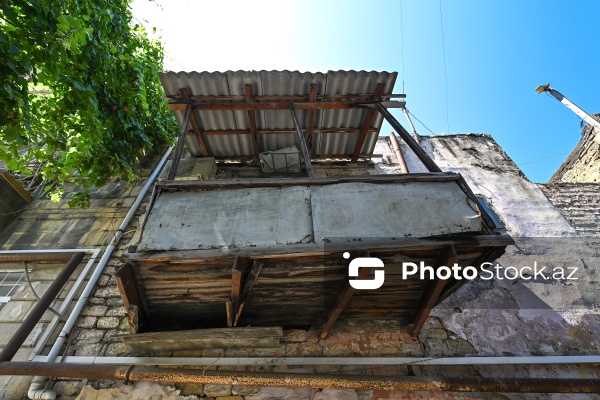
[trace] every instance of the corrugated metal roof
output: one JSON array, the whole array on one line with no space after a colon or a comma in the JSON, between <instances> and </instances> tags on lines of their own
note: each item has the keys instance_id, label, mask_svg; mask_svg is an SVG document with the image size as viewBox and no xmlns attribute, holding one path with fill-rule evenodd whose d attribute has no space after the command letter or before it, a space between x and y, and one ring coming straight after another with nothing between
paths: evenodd
<instances>
[{"instance_id":1,"label":"corrugated metal roof","mask_svg":"<svg viewBox=\"0 0 600 400\"><path fill-rule=\"evenodd\" d=\"M316 73L292 71L228 71L226 72L172 72L158 73L167 96L178 96L180 89L185 88L191 96L245 96L245 84L253 84L254 96L279 95L309 95L311 84L317 84L317 95L363 94L374 93L379 82L384 85L383 94L392 94L397 72L337 71L329 71L325 73ZM253 156L250 134L228 134L226 135L205 135L204 138L210 155L218 157ZM315 116L314 129L361 128L368 109L358 108L339 110L316 110ZM247 111L201 111L195 110L196 116L202 130L220 130L249 129ZM313 141L313 155L338 154L352 154L359 136L358 131L349 133L315 133ZM257 129L294 129L293 123L289 112L285 110L256 111ZM259 148L261 152L277 150L294 145L301 146L294 132L293 133L259 134ZM377 112L370 126L378 131L368 134L360 154L372 155L383 118ZM186 143L192 155L201 155L200 149L194 137L188 137ZM302 128L307 129L308 110L296 110ZM184 111L174 111L177 121L182 124Z\"/></svg>"}]
</instances>

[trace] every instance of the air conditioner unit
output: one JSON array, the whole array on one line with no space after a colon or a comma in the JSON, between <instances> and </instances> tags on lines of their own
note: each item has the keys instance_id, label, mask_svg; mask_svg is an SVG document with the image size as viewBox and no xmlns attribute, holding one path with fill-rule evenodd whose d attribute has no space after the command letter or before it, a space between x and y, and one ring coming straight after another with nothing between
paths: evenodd
<instances>
[{"instance_id":1,"label":"air conditioner unit","mask_svg":"<svg viewBox=\"0 0 600 400\"><path fill-rule=\"evenodd\" d=\"M185 158L180 160L178 166L175 178L176 181L202 180L212 180L216 179L217 166L214 157L205 157L203 158ZM166 180L167 177L170 170L172 161L168 160L158 180Z\"/></svg>"}]
</instances>

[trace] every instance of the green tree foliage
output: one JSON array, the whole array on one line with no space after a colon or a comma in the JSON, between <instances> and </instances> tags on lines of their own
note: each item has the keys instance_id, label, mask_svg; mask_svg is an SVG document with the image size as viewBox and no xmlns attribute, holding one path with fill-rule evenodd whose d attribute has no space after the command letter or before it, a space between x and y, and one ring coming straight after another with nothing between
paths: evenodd
<instances>
[{"instance_id":1,"label":"green tree foliage","mask_svg":"<svg viewBox=\"0 0 600 400\"><path fill-rule=\"evenodd\" d=\"M29 160L42 162L41 174L46 181L58 183L51 192L54 199L60 198L65 184L72 183L86 188L104 185L108 179L117 177L130 181L136 179L136 162L151 149L171 140L177 129L171 113L162 99L163 91L156 72L162 70L163 52L161 44L148 38L141 25L135 24L127 0L31 0L0 3L0 157L12 171L26 173ZM73 206L86 206L90 193L84 188L69 204Z\"/></svg>"}]
</instances>

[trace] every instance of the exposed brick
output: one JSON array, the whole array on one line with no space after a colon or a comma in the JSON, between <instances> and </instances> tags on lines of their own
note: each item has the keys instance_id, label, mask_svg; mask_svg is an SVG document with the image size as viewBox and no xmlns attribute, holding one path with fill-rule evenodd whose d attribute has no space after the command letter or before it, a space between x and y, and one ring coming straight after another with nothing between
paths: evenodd
<instances>
[{"instance_id":1,"label":"exposed brick","mask_svg":"<svg viewBox=\"0 0 600 400\"><path fill-rule=\"evenodd\" d=\"M232 386L230 385L222 385L206 384L208 385L204 385L204 394L207 396L217 397L222 396L230 396L232 392Z\"/></svg>"},{"instance_id":2,"label":"exposed brick","mask_svg":"<svg viewBox=\"0 0 600 400\"><path fill-rule=\"evenodd\" d=\"M80 314L84 316L103 316L107 313L108 307L99 305L94 305L92 306L84 306Z\"/></svg>"},{"instance_id":3,"label":"exposed brick","mask_svg":"<svg viewBox=\"0 0 600 400\"><path fill-rule=\"evenodd\" d=\"M110 298L115 297L119 297L120 299L120 294L116 285L109 285L111 286L102 287L98 288L95 293L95 297Z\"/></svg>"},{"instance_id":4,"label":"exposed brick","mask_svg":"<svg viewBox=\"0 0 600 400\"><path fill-rule=\"evenodd\" d=\"M81 343L97 343L101 341L105 333L106 332L101 330L95 329L85 329L80 331L77 335L77 341Z\"/></svg>"},{"instance_id":5,"label":"exposed brick","mask_svg":"<svg viewBox=\"0 0 600 400\"><path fill-rule=\"evenodd\" d=\"M121 317L126 316L126 312L124 308L120 307L112 307L107 311L106 316L117 317Z\"/></svg>"},{"instance_id":6,"label":"exposed brick","mask_svg":"<svg viewBox=\"0 0 600 400\"><path fill-rule=\"evenodd\" d=\"M259 387L253 386L234 386L236 385L232 386L232 394L235 395L248 395L257 393L260 389Z\"/></svg>"},{"instance_id":7,"label":"exposed brick","mask_svg":"<svg viewBox=\"0 0 600 400\"><path fill-rule=\"evenodd\" d=\"M198 396L202 396L204 389L204 385L202 384L181 384L177 386L180 390L180 394L183 395L188 396L193 395Z\"/></svg>"},{"instance_id":8,"label":"exposed brick","mask_svg":"<svg viewBox=\"0 0 600 400\"><path fill-rule=\"evenodd\" d=\"M98 317L90 316L79 317L78 319L75 326L81 328L94 328Z\"/></svg>"},{"instance_id":9,"label":"exposed brick","mask_svg":"<svg viewBox=\"0 0 600 400\"><path fill-rule=\"evenodd\" d=\"M107 346L106 355L109 356L121 356L128 355L129 353L128 346L123 343L112 343Z\"/></svg>"},{"instance_id":10,"label":"exposed brick","mask_svg":"<svg viewBox=\"0 0 600 400\"><path fill-rule=\"evenodd\" d=\"M118 298L110 298L106 299L106 305L112 307L113 307L117 306L122 308L124 307L123 304L122 300L119 296Z\"/></svg>"},{"instance_id":11,"label":"exposed brick","mask_svg":"<svg viewBox=\"0 0 600 400\"><path fill-rule=\"evenodd\" d=\"M120 322L119 318L115 317L102 317L97 319L97 327L103 329L108 329L115 328L119 326Z\"/></svg>"}]
</instances>

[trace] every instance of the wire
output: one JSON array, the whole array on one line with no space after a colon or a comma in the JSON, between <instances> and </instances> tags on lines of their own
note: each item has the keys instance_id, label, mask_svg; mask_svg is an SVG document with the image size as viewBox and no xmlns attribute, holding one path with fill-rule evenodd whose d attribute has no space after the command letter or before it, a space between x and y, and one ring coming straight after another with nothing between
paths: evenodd
<instances>
[{"instance_id":1,"label":"wire","mask_svg":"<svg viewBox=\"0 0 600 400\"><path fill-rule=\"evenodd\" d=\"M405 69L404 48L404 41L403 20L403 15L402 0L400 0L400 11L401 33L401 49L402 71L402 93L406 93L405 90Z\"/></svg>"},{"instance_id":2,"label":"wire","mask_svg":"<svg viewBox=\"0 0 600 400\"><path fill-rule=\"evenodd\" d=\"M450 133L449 122L449 113L448 90L448 82L447 69L446 60L445 39L443 23L442 8L441 0L437 0L439 1L440 21L442 37L443 59L444 63L445 85L445 91L446 109L447 129L447 133Z\"/></svg>"},{"instance_id":3,"label":"wire","mask_svg":"<svg viewBox=\"0 0 600 400\"><path fill-rule=\"evenodd\" d=\"M437 134L435 133L430 129L417 117L411 112L407 109L405 110L413 117L424 127L435 136L437 136Z\"/></svg>"},{"instance_id":4,"label":"wire","mask_svg":"<svg viewBox=\"0 0 600 400\"><path fill-rule=\"evenodd\" d=\"M517 165L524 165L534 163L543 160L559 156L563 155L570 154L570 152L566 152L564 153L556 154L548 156L538 159L535 160L522 163L518 163Z\"/></svg>"}]
</instances>

